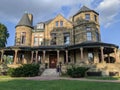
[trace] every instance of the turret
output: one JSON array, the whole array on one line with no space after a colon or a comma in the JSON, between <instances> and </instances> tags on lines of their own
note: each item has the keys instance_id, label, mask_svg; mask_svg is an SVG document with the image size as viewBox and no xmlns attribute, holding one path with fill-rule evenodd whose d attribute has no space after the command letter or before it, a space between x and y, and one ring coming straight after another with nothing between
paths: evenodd
<instances>
[{"instance_id":1,"label":"turret","mask_svg":"<svg viewBox=\"0 0 120 90\"><path fill-rule=\"evenodd\" d=\"M74 39L75 37L74 42L75 44L80 43L86 42L89 41L93 42L97 42L101 41L100 37L100 33L99 18L98 20L99 15L96 11L92 10L85 6L83 6L73 17L72 19L74 24L73 29L74 27Z\"/></svg>"},{"instance_id":2,"label":"turret","mask_svg":"<svg viewBox=\"0 0 120 90\"><path fill-rule=\"evenodd\" d=\"M31 44L32 28L33 28L32 24L33 22L33 18L32 14L25 13L22 17L20 21L18 23L15 28L16 28L16 34L15 41L15 45L19 45L22 46L20 45L25 46L30 46Z\"/></svg>"}]
</instances>

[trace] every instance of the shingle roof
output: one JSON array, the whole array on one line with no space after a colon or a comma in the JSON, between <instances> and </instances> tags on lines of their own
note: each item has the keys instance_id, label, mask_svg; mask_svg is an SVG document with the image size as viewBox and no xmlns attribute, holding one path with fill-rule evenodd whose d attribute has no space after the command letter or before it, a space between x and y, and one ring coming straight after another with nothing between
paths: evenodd
<instances>
[{"instance_id":1,"label":"shingle roof","mask_svg":"<svg viewBox=\"0 0 120 90\"><path fill-rule=\"evenodd\" d=\"M82 12L92 11L96 13L97 15L98 13L93 10L92 10L89 8L85 6L83 6L74 16Z\"/></svg>"},{"instance_id":2,"label":"shingle roof","mask_svg":"<svg viewBox=\"0 0 120 90\"><path fill-rule=\"evenodd\" d=\"M31 22L30 21L27 13L25 13L21 19L16 26L16 27L19 26L24 26L33 27Z\"/></svg>"}]
</instances>

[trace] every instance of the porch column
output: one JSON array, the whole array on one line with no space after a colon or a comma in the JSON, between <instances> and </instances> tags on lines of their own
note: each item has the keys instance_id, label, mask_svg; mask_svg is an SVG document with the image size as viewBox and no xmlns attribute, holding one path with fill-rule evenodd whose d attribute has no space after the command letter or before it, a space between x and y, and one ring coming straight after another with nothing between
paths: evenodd
<instances>
[{"instance_id":1,"label":"porch column","mask_svg":"<svg viewBox=\"0 0 120 90\"><path fill-rule=\"evenodd\" d=\"M59 50L57 50L57 62L59 65L60 60L59 62Z\"/></svg>"},{"instance_id":2,"label":"porch column","mask_svg":"<svg viewBox=\"0 0 120 90\"><path fill-rule=\"evenodd\" d=\"M68 65L68 50L66 50L66 62Z\"/></svg>"},{"instance_id":3,"label":"porch column","mask_svg":"<svg viewBox=\"0 0 120 90\"><path fill-rule=\"evenodd\" d=\"M34 62L38 63L38 51L36 51L36 61Z\"/></svg>"},{"instance_id":4,"label":"porch column","mask_svg":"<svg viewBox=\"0 0 120 90\"><path fill-rule=\"evenodd\" d=\"M17 64L17 56L18 50L15 50L14 59L14 60L13 64Z\"/></svg>"},{"instance_id":5,"label":"porch column","mask_svg":"<svg viewBox=\"0 0 120 90\"><path fill-rule=\"evenodd\" d=\"M43 62L45 65L45 57L46 51L44 49L43 54Z\"/></svg>"},{"instance_id":6,"label":"porch column","mask_svg":"<svg viewBox=\"0 0 120 90\"><path fill-rule=\"evenodd\" d=\"M110 63L110 55L108 53L108 63Z\"/></svg>"},{"instance_id":7,"label":"porch column","mask_svg":"<svg viewBox=\"0 0 120 90\"><path fill-rule=\"evenodd\" d=\"M33 61L33 57L34 51L32 51L31 54L31 64Z\"/></svg>"},{"instance_id":8,"label":"porch column","mask_svg":"<svg viewBox=\"0 0 120 90\"><path fill-rule=\"evenodd\" d=\"M117 55L117 50L118 49L114 48L114 52L115 58L116 59L115 63L118 62Z\"/></svg>"},{"instance_id":9,"label":"porch column","mask_svg":"<svg viewBox=\"0 0 120 90\"><path fill-rule=\"evenodd\" d=\"M100 47L101 51L101 56L102 64L104 61L104 55L103 51L104 47Z\"/></svg>"},{"instance_id":10,"label":"porch column","mask_svg":"<svg viewBox=\"0 0 120 90\"><path fill-rule=\"evenodd\" d=\"M1 53L1 64L3 62L4 50L2 50Z\"/></svg>"},{"instance_id":11,"label":"porch column","mask_svg":"<svg viewBox=\"0 0 120 90\"><path fill-rule=\"evenodd\" d=\"M83 60L83 48L80 48L80 52L81 60Z\"/></svg>"}]
</instances>

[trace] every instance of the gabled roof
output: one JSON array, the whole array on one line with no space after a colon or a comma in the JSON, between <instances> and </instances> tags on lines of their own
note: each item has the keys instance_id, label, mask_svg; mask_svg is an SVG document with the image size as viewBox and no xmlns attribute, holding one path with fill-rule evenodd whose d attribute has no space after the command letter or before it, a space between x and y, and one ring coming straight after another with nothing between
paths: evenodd
<instances>
[{"instance_id":1,"label":"gabled roof","mask_svg":"<svg viewBox=\"0 0 120 90\"><path fill-rule=\"evenodd\" d=\"M16 27L19 26L24 26L33 27L31 22L30 21L27 13L25 13L21 19L16 26Z\"/></svg>"},{"instance_id":2,"label":"gabled roof","mask_svg":"<svg viewBox=\"0 0 120 90\"><path fill-rule=\"evenodd\" d=\"M85 6L84 6L74 15L72 16L75 16L80 13L83 12L93 11L94 12L99 15L96 11L92 10L89 8Z\"/></svg>"}]
</instances>

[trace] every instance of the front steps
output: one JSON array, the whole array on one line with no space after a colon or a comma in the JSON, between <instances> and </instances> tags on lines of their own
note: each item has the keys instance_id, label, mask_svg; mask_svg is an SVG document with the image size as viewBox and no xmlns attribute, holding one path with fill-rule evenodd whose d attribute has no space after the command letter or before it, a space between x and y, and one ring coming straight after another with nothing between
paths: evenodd
<instances>
[{"instance_id":1,"label":"front steps","mask_svg":"<svg viewBox=\"0 0 120 90\"><path fill-rule=\"evenodd\" d=\"M41 76L42 77L58 77L59 76L59 72L56 72L56 69L45 69Z\"/></svg>"}]
</instances>

